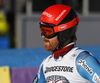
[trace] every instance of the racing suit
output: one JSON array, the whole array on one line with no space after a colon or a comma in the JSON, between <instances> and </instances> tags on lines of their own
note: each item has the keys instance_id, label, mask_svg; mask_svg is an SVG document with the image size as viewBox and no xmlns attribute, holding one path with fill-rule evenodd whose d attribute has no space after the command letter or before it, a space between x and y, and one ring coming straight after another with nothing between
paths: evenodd
<instances>
[{"instance_id":1,"label":"racing suit","mask_svg":"<svg viewBox=\"0 0 100 83\"><path fill-rule=\"evenodd\" d=\"M32 83L100 83L100 67L99 63L96 59L90 52L83 50L78 47L74 46L76 47L74 47L62 57L63 56L59 56L59 58L57 59L54 58L54 54L53 54L49 56L44 60L43 61L41 64L38 72ZM73 44L72 42L70 45Z\"/></svg>"}]
</instances>

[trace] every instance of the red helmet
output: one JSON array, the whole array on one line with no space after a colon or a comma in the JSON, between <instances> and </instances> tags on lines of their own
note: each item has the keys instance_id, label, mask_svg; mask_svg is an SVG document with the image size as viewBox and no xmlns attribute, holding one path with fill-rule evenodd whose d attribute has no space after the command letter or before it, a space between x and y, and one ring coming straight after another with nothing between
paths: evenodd
<instances>
[{"instance_id":1,"label":"red helmet","mask_svg":"<svg viewBox=\"0 0 100 83\"><path fill-rule=\"evenodd\" d=\"M47 8L42 14L40 18L40 24L39 22L40 26L41 34L45 36L47 38L51 38L55 36L58 36L58 40L60 41L59 47L60 49L65 42L66 42L76 33L77 25L79 22L79 18L76 13L74 9L69 6L65 5L58 4L54 5L53 5Z\"/></svg>"}]
</instances>

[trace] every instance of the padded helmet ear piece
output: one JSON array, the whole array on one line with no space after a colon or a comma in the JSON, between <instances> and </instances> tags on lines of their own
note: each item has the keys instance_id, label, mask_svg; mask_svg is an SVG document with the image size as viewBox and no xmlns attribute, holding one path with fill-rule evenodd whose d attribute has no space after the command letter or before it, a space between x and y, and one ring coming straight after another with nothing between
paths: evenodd
<instances>
[{"instance_id":1,"label":"padded helmet ear piece","mask_svg":"<svg viewBox=\"0 0 100 83\"><path fill-rule=\"evenodd\" d=\"M64 42L64 43L68 41L76 32L77 29L77 25L73 27L66 30L62 31L58 33L58 40Z\"/></svg>"},{"instance_id":2,"label":"padded helmet ear piece","mask_svg":"<svg viewBox=\"0 0 100 83\"><path fill-rule=\"evenodd\" d=\"M69 29L62 31L58 33L58 39L60 43L59 44L57 48L57 50L61 49L63 47L64 43L68 41L75 33L77 29L77 25Z\"/></svg>"},{"instance_id":3,"label":"padded helmet ear piece","mask_svg":"<svg viewBox=\"0 0 100 83\"><path fill-rule=\"evenodd\" d=\"M59 41L64 43L65 42L69 40L70 36L70 30L68 29L69 30L65 30L58 33L58 39Z\"/></svg>"},{"instance_id":4,"label":"padded helmet ear piece","mask_svg":"<svg viewBox=\"0 0 100 83\"><path fill-rule=\"evenodd\" d=\"M70 30L66 30L59 32L57 36L58 36L59 43L56 49L57 50L59 50L63 47L64 43L70 39ZM66 34L65 35L65 33L66 33Z\"/></svg>"}]
</instances>

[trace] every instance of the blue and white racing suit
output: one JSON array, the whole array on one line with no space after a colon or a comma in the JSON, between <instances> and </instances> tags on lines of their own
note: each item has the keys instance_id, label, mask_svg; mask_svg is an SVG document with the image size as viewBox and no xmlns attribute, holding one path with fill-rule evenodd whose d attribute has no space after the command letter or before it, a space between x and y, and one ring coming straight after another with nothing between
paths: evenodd
<instances>
[{"instance_id":1,"label":"blue and white racing suit","mask_svg":"<svg viewBox=\"0 0 100 83\"><path fill-rule=\"evenodd\" d=\"M41 65L37 74L33 81L33 83L100 83L100 65L98 61L92 56L92 54L87 51L77 48L79 47L75 47L72 49L66 54L62 57L60 55L59 59L55 59L54 60L53 55L48 56L41 64Z\"/></svg>"}]
</instances>

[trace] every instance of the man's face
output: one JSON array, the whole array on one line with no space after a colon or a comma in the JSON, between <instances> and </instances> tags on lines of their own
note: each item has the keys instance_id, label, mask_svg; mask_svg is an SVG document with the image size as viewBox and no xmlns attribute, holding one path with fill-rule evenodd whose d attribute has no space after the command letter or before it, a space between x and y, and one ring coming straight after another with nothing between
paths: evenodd
<instances>
[{"instance_id":1,"label":"man's face","mask_svg":"<svg viewBox=\"0 0 100 83\"><path fill-rule=\"evenodd\" d=\"M57 46L59 43L57 36L54 37L49 39L48 38L44 38L46 37L42 35L43 40L44 42L45 48L47 51L51 51L55 50Z\"/></svg>"}]
</instances>

